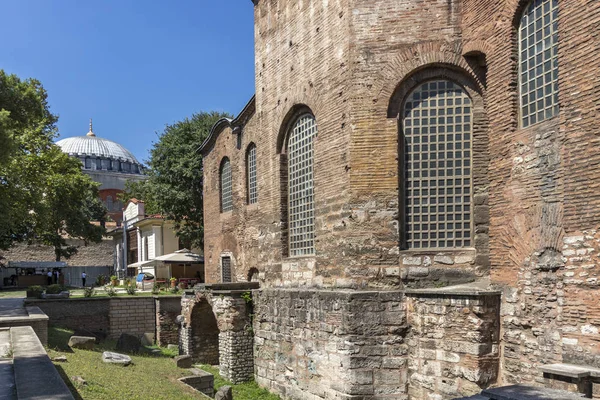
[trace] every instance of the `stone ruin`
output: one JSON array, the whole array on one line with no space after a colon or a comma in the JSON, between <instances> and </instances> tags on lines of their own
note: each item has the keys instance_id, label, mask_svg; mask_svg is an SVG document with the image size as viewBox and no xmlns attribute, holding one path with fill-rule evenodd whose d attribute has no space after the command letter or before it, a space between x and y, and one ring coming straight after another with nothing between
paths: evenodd
<instances>
[{"instance_id":1,"label":"stone ruin","mask_svg":"<svg viewBox=\"0 0 600 400\"><path fill-rule=\"evenodd\" d=\"M254 374L253 345L254 340L251 315L251 303L242 296L259 287L257 283L243 283L226 285L197 285L193 291L186 291L182 298L182 315L179 344L181 353L192 356L195 362L212 365L220 365L220 375L234 383L251 380Z\"/></svg>"}]
</instances>

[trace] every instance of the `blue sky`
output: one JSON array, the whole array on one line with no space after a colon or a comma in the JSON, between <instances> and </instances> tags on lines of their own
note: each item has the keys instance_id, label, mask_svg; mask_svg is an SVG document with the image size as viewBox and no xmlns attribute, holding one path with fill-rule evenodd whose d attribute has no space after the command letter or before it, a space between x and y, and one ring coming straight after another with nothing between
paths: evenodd
<instances>
[{"instance_id":1,"label":"blue sky","mask_svg":"<svg viewBox=\"0 0 600 400\"><path fill-rule=\"evenodd\" d=\"M88 131L88 120L93 117L95 134L121 143L142 161L148 159L148 151L166 124L175 122L198 111L218 110L237 114L254 93L253 3L249 0L179 0L175 1L141 0L107 0L97 1L65 0L18 0L2 2L0 68L24 78L33 77L39 79L48 92L52 112L59 115L60 138L83 135Z\"/></svg>"}]
</instances>

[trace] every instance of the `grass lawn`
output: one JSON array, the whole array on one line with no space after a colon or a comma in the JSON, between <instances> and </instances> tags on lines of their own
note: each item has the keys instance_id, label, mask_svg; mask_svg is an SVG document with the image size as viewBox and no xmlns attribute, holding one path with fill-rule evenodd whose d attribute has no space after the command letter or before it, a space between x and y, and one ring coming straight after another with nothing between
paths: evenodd
<instances>
[{"instance_id":1,"label":"grass lawn","mask_svg":"<svg viewBox=\"0 0 600 400\"><path fill-rule=\"evenodd\" d=\"M232 386L233 396L234 400L253 400L257 399L264 400L280 400L279 396L259 387L255 382L248 382L235 385L221 377L219 374L219 368L207 365L198 365L199 368L211 373L215 376L215 391L222 386L228 385Z\"/></svg>"},{"instance_id":2,"label":"grass lawn","mask_svg":"<svg viewBox=\"0 0 600 400\"><path fill-rule=\"evenodd\" d=\"M0 291L0 298L15 298L26 297L26 292L23 288L23 290L15 289L8 289Z\"/></svg>"},{"instance_id":3,"label":"grass lawn","mask_svg":"<svg viewBox=\"0 0 600 400\"><path fill-rule=\"evenodd\" d=\"M55 366L71 390L76 399L132 399L159 399L164 400L197 399L202 398L199 393L182 383L177 381L178 378L193 375L188 370L177 368L171 357L176 354L162 348L162 356L138 355L131 355L134 364L126 367L103 363L100 355L104 350L114 351L115 341L105 341L95 346L94 350L71 349L67 344L72 331L65 329L49 327L48 338L48 353L51 358L61 355L66 356L68 361L63 363L56 361ZM235 400L276 400L280 398L260 388L253 382L233 386ZM230 384L215 374L215 384L217 388L225 384ZM82 385L74 382L73 376L81 376L88 384ZM201 366L211 373L219 372L216 368Z\"/></svg>"}]
</instances>

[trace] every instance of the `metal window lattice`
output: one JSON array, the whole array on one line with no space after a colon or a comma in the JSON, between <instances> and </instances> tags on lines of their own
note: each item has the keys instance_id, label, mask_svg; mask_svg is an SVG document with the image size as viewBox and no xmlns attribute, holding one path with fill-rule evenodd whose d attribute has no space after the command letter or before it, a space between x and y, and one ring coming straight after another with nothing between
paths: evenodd
<instances>
[{"instance_id":1,"label":"metal window lattice","mask_svg":"<svg viewBox=\"0 0 600 400\"><path fill-rule=\"evenodd\" d=\"M231 257L227 256L223 256L225 257L222 257L222 282L230 282L232 281L231 276Z\"/></svg>"},{"instance_id":2,"label":"metal window lattice","mask_svg":"<svg viewBox=\"0 0 600 400\"><path fill-rule=\"evenodd\" d=\"M290 256L300 256L314 254L314 199L313 176L313 160L314 154L313 141L317 131L316 121L312 115L306 115L299 118L293 126L288 142L289 218L289 236Z\"/></svg>"},{"instance_id":3,"label":"metal window lattice","mask_svg":"<svg viewBox=\"0 0 600 400\"><path fill-rule=\"evenodd\" d=\"M533 0L527 7L522 16L519 28L519 57L521 120L523 128L552 117L558 113L558 28L557 15L558 11L557 0Z\"/></svg>"},{"instance_id":4,"label":"metal window lattice","mask_svg":"<svg viewBox=\"0 0 600 400\"><path fill-rule=\"evenodd\" d=\"M248 196L248 204L252 204L257 203L258 199L257 178L256 155L256 146L252 144L248 150L247 157L247 174Z\"/></svg>"},{"instance_id":5,"label":"metal window lattice","mask_svg":"<svg viewBox=\"0 0 600 400\"><path fill-rule=\"evenodd\" d=\"M232 194L232 182L231 167L229 159L226 158L223 162L221 168L221 211L224 212L230 211L233 209Z\"/></svg>"},{"instance_id":6,"label":"metal window lattice","mask_svg":"<svg viewBox=\"0 0 600 400\"><path fill-rule=\"evenodd\" d=\"M471 101L464 89L452 82L440 80L424 83L412 92L404 107L403 129L405 137L405 202L406 240L408 248L458 248L471 246L471 182L472 106Z\"/></svg>"}]
</instances>

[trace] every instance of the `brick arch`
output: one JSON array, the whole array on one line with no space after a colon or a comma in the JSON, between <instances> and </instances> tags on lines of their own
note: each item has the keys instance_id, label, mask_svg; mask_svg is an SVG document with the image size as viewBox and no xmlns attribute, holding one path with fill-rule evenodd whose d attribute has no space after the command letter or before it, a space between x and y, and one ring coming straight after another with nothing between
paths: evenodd
<instances>
[{"instance_id":1,"label":"brick arch","mask_svg":"<svg viewBox=\"0 0 600 400\"><path fill-rule=\"evenodd\" d=\"M278 132L276 143L276 150L277 154L281 154L283 147L286 142L286 138L290 125L299 114L302 109L307 110L315 117L318 127L319 125L320 115L321 111L326 109L321 97L314 87L312 82L309 81L308 86L300 87L289 92L275 110L275 114L273 120L277 126L273 127L274 131Z\"/></svg>"},{"instance_id":2,"label":"brick arch","mask_svg":"<svg viewBox=\"0 0 600 400\"><path fill-rule=\"evenodd\" d=\"M419 44L410 47L401 52L382 70L380 81L384 83L379 92L378 98L386 98L390 99L388 106L388 118L397 117L391 111L394 107L398 108L400 104L394 104L394 96L398 89L402 87L405 81L417 72L425 69L442 66L447 69L453 69L461 71L477 84L480 92L483 92L485 86L477 74L463 57L461 45L456 43L438 43L428 42Z\"/></svg>"},{"instance_id":3,"label":"brick arch","mask_svg":"<svg viewBox=\"0 0 600 400\"><path fill-rule=\"evenodd\" d=\"M472 196L473 246L476 250L477 254L476 268L481 271L489 268L489 237L487 233L476 233L480 232L487 232L489 228L489 213L487 207L487 202L489 186L489 177L488 173L490 157L489 142L489 122L485 100L485 94L478 81L466 70L462 70L456 67L443 64L434 64L411 71L397 87L391 98L388 108L388 117L401 115L405 100L414 89L428 81L442 79L451 81L461 86L472 100L473 113L472 130L472 168L471 172L472 186ZM398 178L400 215L404 215L403 200L405 195L404 188L403 152L404 144L403 137L402 120L398 118L398 155ZM402 249L406 246L405 238L401 235L399 244ZM403 226L401 232L407 231ZM478 201L474 201L477 196Z\"/></svg>"},{"instance_id":4,"label":"brick arch","mask_svg":"<svg viewBox=\"0 0 600 400\"><path fill-rule=\"evenodd\" d=\"M219 329L216 317L211 306L205 298L193 305L190 316L190 322L191 334L194 339L190 350L190 354L196 361L204 364L215 365L219 363Z\"/></svg>"},{"instance_id":5,"label":"brick arch","mask_svg":"<svg viewBox=\"0 0 600 400\"><path fill-rule=\"evenodd\" d=\"M486 57L494 53L494 47L489 41L483 40L470 40L463 43L462 55L466 56L470 54L479 53L485 55Z\"/></svg>"}]
</instances>

